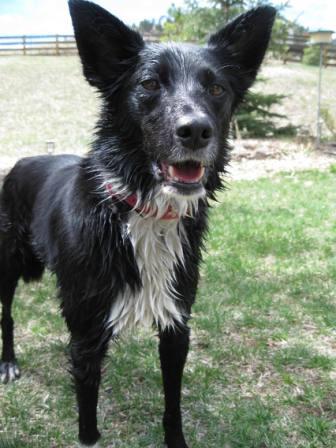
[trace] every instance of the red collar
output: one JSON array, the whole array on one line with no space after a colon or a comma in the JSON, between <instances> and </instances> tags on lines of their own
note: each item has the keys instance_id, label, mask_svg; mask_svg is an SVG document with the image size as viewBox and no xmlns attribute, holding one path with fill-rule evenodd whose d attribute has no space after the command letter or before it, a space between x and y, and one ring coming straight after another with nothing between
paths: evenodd
<instances>
[{"instance_id":1,"label":"red collar","mask_svg":"<svg viewBox=\"0 0 336 448\"><path fill-rule=\"evenodd\" d=\"M105 186L108 193L111 198L117 198L118 200L126 203L140 215L147 214L152 217L157 217L157 212L151 213L151 207L148 205L144 207L140 208L135 208L138 201L137 195L135 193L125 197L121 197L119 194L114 192L113 187L111 183L106 183ZM160 218L160 220L175 220L179 219L179 216L175 210L174 211L170 204L164 214Z\"/></svg>"}]
</instances>

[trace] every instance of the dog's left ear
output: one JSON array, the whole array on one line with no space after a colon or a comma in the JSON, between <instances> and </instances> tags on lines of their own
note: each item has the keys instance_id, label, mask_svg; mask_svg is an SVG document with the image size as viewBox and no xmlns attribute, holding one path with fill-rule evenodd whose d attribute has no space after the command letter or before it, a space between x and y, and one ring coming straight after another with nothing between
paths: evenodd
<instances>
[{"instance_id":1,"label":"dog's left ear","mask_svg":"<svg viewBox=\"0 0 336 448\"><path fill-rule=\"evenodd\" d=\"M250 80L249 84L252 84L263 59L269 42L276 12L275 8L268 6L263 6L253 9L239 16L225 27L215 34L211 36L208 42L208 47L216 52L223 54L223 57L233 58L239 67Z\"/></svg>"},{"instance_id":2,"label":"dog's left ear","mask_svg":"<svg viewBox=\"0 0 336 448\"><path fill-rule=\"evenodd\" d=\"M69 7L75 34L79 54L82 62L84 74L89 83L96 87L104 87L104 85L112 83L124 72L134 59L144 45L142 37L136 32L128 27L120 20L101 7L89 1L81 0L69 0Z\"/></svg>"}]
</instances>

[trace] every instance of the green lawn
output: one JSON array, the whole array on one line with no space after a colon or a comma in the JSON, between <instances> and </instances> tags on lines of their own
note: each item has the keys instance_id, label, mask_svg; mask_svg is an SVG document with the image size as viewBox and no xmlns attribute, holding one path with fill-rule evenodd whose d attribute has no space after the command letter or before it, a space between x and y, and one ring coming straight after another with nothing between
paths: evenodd
<instances>
[{"instance_id":1,"label":"green lawn","mask_svg":"<svg viewBox=\"0 0 336 448\"><path fill-rule=\"evenodd\" d=\"M185 431L191 448L336 448L336 224L336 183L334 166L329 172L304 172L297 174L281 174L274 178L236 182L223 194L212 212L210 233L203 267L199 294L192 321L192 346L185 374L183 400ZM67 368L66 346L67 336L63 322L58 315L53 278L47 275L41 285L21 286L15 307L18 353L23 373L22 380L0 388L0 434L9 441L8 447L73 447L77 431L75 403ZM102 447L131 448L162 447L161 415L162 411L161 380L157 352L157 341L153 334L139 332L112 347L106 365L99 406L99 420L103 435Z\"/></svg>"},{"instance_id":2,"label":"green lawn","mask_svg":"<svg viewBox=\"0 0 336 448\"><path fill-rule=\"evenodd\" d=\"M21 55L11 57L0 57L0 156L22 157L46 152L46 141L51 140L56 142L56 152L82 152L87 149L95 124L98 108L97 95L84 79L78 57L72 56L51 57L43 56L25 57Z\"/></svg>"}]
</instances>

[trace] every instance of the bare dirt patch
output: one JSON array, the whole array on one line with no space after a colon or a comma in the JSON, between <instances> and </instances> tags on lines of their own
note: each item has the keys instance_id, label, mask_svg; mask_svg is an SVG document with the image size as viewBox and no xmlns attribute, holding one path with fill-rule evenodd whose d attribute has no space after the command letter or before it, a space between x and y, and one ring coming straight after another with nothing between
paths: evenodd
<instances>
[{"instance_id":1,"label":"bare dirt patch","mask_svg":"<svg viewBox=\"0 0 336 448\"><path fill-rule=\"evenodd\" d=\"M316 151L312 143L301 143L297 141L270 139L245 139L232 142L231 162L228 171L228 177L230 181L246 179L251 180L263 177L269 177L274 175L279 172L292 172L315 169L320 170L327 170L332 164L336 163L336 147L326 146ZM19 157L6 155L0 155L0 183L3 177L11 168L15 164Z\"/></svg>"},{"instance_id":2,"label":"bare dirt patch","mask_svg":"<svg viewBox=\"0 0 336 448\"><path fill-rule=\"evenodd\" d=\"M315 169L320 170L326 170L334 163L336 163L336 155L326 147L319 150L314 149L313 144L296 142L296 141L245 139L247 140L234 141L233 146L232 157L229 169L229 178L232 180L246 179L251 180L262 177L269 177L279 172L292 172Z\"/></svg>"}]
</instances>

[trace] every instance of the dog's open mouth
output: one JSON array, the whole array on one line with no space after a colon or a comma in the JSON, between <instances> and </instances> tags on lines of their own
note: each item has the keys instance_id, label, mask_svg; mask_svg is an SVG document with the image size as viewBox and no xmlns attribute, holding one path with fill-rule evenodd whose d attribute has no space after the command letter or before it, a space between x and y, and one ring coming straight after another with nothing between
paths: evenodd
<instances>
[{"instance_id":1,"label":"dog's open mouth","mask_svg":"<svg viewBox=\"0 0 336 448\"><path fill-rule=\"evenodd\" d=\"M203 177L205 169L200 162L190 161L179 163L170 165L162 162L163 173L166 180L180 183L187 184L199 183Z\"/></svg>"},{"instance_id":2,"label":"dog's open mouth","mask_svg":"<svg viewBox=\"0 0 336 448\"><path fill-rule=\"evenodd\" d=\"M166 187L170 187L170 191L176 194L191 195L203 194L204 188L202 181L205 173L205 167L199 162L190 160L183 162L171 164L164 162L161 163L161 169Z\"/></svg>"}]
</instances>

